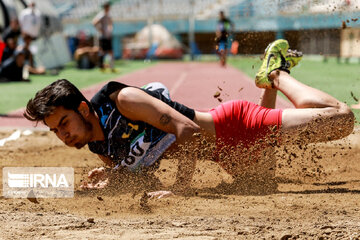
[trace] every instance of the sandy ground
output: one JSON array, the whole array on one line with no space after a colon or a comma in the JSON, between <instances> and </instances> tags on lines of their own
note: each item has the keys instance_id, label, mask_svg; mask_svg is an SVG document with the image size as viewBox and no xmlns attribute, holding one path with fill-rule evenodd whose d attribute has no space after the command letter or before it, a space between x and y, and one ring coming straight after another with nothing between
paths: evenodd
<instances>
[{"instance_id":1,"label":"sandy ground","mask_svg":"<svg viewBox=\"0 0 360 240\"><path fill-rule=\"evenodd\" d=\"M262 182L250 177L237 182L214 162L208 161L198 161L198 168L192 186L197 189L192 196L176 196L164 199L151 199L145 202L142 197L146 189L135 187L136 184L119 185L116 191L112 189L100 191L81 191L79 186L89 170L95 167L101 166L101 162L86 149L77 150L66 147L49 132L35 132L31 135L22 137L16 141L8 142L0 150L1 167L46 166L74 167L75 171L76 192L74 198L66 199L40 199L35 203L25 199L12 199L0 198L0 239L360 239L360 131L358 129L345 140L331 143L306 146L288 146L278 149L275 173L276 182ZM176 169L176 159L164 159L156 174L164 186L170 185L174 180ZM12 131L1 131L0 139L10 135Z\"/></svg>"}]
</instances>

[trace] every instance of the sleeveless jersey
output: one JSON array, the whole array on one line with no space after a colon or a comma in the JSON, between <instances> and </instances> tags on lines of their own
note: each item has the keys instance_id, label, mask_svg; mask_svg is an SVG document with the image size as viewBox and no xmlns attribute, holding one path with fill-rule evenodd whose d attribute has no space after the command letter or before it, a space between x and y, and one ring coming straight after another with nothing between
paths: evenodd
<instances>
[{"instance_id":1,"label":"sleeveless jersey","mask_svg":"<svg viewBox=\"0 0 360 240\"><path fill-rule=\"evenodd\" d=\"M226 18L218 21L218 27L217 25L218 31L222 32L221 33L221 37L220 35L219 41L226 41L228 39L231 29L232 21L227 18Z\"/></svg>"},{"instance_id":2,"label":"sleeveless jersey","mask_svg":"<svg viewBox=\"0 0 360 240\"><path fill-rule=\"evenodd\" d=\"M97 141L88 143L89 149L94 153L108 157L114 162L117 168L123 166L128 168L133 171L139 171L143 168L154 164L164 152L176 139L174 134L167 133L150 125L145 122L131 120L122 115L118 110L114 101L111 100L109 96L114 92L128 86L118 82L109 82L92 98L91 103L99 118L100 124L104 133L105 141ZM167 88L160 83L152 83L145 86L142 90L154 97L164 102L193 121L195 115L195 111L181 104L170 100Z\"/></svg>"}]
</instances>

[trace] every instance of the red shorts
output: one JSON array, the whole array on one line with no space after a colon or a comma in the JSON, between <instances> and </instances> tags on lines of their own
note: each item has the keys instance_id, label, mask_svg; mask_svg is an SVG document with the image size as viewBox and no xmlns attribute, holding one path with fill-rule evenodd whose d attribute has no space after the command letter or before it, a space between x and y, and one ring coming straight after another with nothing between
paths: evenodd
<instances>
[{"instance_id":1,"label":"red shorts","mask_svg":"<svg viewBox=\"0 0 360 240\"><path fill-rule=\"evenodd\" d=\"M210 111L214 121L216 132L217 155L222 152L225 154L229 153L230 147L239 146L243 149L252 147L259 142L274 133L274 127L279 130L282 122L282 109L269 109L247 101L236 100L238 101L232 101L226 102L211 110Z\"/></svg>"}]
</instances>

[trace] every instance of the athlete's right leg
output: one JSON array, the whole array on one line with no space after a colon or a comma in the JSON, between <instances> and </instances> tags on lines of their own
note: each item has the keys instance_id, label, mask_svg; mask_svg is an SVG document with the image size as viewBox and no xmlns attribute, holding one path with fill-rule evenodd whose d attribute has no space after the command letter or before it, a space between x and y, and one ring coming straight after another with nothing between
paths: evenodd
<instances>
[{"instance_id":1,"label":"athlete's right leg","mask_svg":"<svg viewBox=\"0 0 360 240\"><path fill-rule=\"evenodd\" d=\"M225 67L226 65L228 50L227 49L227 45L225 45L225 48L223 52L222 53L222 66Z\"/></svg>"},{"instance_id":2,"label":"athlete's right leg","mask_svg":"<svg viewBox=\"0 0 360 240\"><path fill-rule=\"evenodd\" d=\"M288 72L302 59L302 53L295 50L290 50L287 40L280 39L269 44L265 50L263 63L259 71L256 76L255 82L258 87L263 88L260 98L259 105L267 108L275 108L276 99L277 95L277 89L273 87L272 82L268 80L269 74L276 69L282 69Z\"/></svg>"},{"instance_id":3,"label":"athlete's right leg","mask_svg":"<svg viewBox=\"0 0 360 240\"><path fill-rule=\"evenodd\" d=\"M220 64L221 66L225 66L226 62L226 53L227 45L225 41L223 40L222 40L218 42L217 49L219 56L220 60Z\"/></svg>"},{"instance_id":4,"label":"athlete's right leg","mask_svg":"<svg viewBox=\"0 0 360 240\"><path fill-rule=\"evenodd\" d=\"M274 109L276 104L277 90L278 89L263 89L261 93L260 99L258 105L262 106L263 107Z\"/></svg>"}]
</instances>

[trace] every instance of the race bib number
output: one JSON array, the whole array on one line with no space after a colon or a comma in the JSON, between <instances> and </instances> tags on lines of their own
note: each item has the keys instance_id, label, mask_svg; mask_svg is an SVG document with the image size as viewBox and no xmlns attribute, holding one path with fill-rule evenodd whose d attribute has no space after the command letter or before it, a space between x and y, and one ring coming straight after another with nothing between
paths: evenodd
<instances>
[{"instance_id":1,"label":"race bib number","mask_svg":"<svg viewBox=\"0 0 360 240\"><path fill-rule=\"evenodd\" d=\"M131 169L137 168L141 163L143 158L145 157L146 153L149 148L151 144L151 142L144 142L144 133L142 133L139 137L132 142L130 146L130 150L128 155L121 163L121 165L127 167Z\"/></svg>"}]
</instances>

